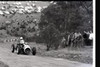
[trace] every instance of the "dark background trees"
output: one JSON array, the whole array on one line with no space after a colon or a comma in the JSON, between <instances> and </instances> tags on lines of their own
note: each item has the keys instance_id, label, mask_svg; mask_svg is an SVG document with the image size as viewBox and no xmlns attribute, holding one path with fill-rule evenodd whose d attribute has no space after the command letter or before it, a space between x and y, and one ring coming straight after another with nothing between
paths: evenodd
<instances>
[{"instance_id":1,"label":"dark background trees","mask_svg":"<svg viewBox=\"0 0 100 67\"><path fill-rule=\"evenodd\" d=\"M40 29L41 29L47 26L49 22L50 23L54 23L55 24L57 29L59 29L60 32L70 32L74 31L73 32L77 30L78 31L80 31L80 27L81 27L81 31L88 29L93 22L91 21L92 19L92 7L91 9L92 5L91 2L86 3L88 2L84 2L71 1L65 2L66 1L62 2L64 1L61 2L57 1L57 4L52 4L42 11L40 22L39 26L40 24ZM83 24L87 24L89 26L85 27L87 29L82 28L86 25ZM90 5L88 4L90 3ZM92 30L91 28L90 30Z\"/></svg>"},{"instance_id":2,"label":"dark background trees","mask_svg":"<svg viewBox=\"0 0 100 67\"><path fill-rule=\"evenodd\" d=\"M48 39L49 37L54 39L51 35L53 34L49 32L53 32L54 27L52 30L50 30L47 28L51 26L48 26L52 23L56 30L57 29L60 33L60 35L64 33L64 34L63 36L67 34L68 33L70 34L72 32L80 32L82 33L84 31L92 31L93 28L92 23L93 25L92 18L92 2L90 1L83 1L85 2L81 1L61 1L63 2L59 1L55 1L56 3L57 4L52 4L47 7L49 8L46 8L41 12L41 16L39 25L40 31L44 30L45 31L44 36L40 34L43 38L43 39L47 41L47 42L44 43L46 43L50 41L52 41L52 39Z\"/></svg>"}]
</instances>

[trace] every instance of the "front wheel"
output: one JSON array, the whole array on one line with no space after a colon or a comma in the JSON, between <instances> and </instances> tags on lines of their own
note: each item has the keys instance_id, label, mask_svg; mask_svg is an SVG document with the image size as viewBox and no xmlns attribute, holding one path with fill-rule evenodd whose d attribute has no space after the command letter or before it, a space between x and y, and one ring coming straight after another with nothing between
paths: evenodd
<instances>
[{"instance_id":1,"label":"front wheel","mask_svg":"<svg viewBox=\"0 0 100 67\"><path fill-rule=\"evenodd\" d=\"M32 54L35 55L36 55L36 47L33 47L32 50Z\"/></svg>"},{"instance_id":2,"label":"front wheel","mask_svg":"<svg viewBox=\"0 0 100 67\"><path fill-rule=\"evenodd\" d=\"M19 48L17 54L20 54L21 52L21 50Z\"/></svg>"},{"instance_id":3,"label":"front wheel","mask_svg":"<svg viewBox=\"0 0 100 67\"><path fill-rule=\"evenodd\" d=\"M31 51L28 47L26 50L25 48L25 54L28 55L29 55Z\"/></svg>"}]
</instances>

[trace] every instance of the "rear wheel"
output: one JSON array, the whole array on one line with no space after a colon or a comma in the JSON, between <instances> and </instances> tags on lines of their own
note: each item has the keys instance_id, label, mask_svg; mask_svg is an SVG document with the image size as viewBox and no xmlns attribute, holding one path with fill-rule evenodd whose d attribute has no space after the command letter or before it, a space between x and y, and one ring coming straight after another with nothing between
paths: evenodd
<instances>
[{"instance_id":1,"label":"rear wheel","mask_svg":"<svg viewBox=\"0 0 100 67\"><path fill-rule=\"evenodd\" d=\"M12 49L12 53L14 53L15 47L15 45L13 43L11 47Z\"/></svg>"}]
</instances>

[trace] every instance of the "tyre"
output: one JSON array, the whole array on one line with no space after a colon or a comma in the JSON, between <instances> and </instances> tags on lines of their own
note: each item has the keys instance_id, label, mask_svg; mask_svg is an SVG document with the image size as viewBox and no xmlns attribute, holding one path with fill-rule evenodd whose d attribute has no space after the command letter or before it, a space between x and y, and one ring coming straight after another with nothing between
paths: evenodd
<instances>
[{"instance_id":1,"label":"tyre","mask_svg":"<svg viewBox=\"0 0 100 67\"><path fill-rule=\"evenodd\" d=\"M18 49L17 55L18 54L22 53L21 52L21 49Z\"/></svg>"},{"instance_id":2,"label":"tyre","mask_svg":"<svg viewBox=\"0 0 100 67\"><path fill-rule=\"evenodd\" d=\"M24 54L24 49L20 48L18 48L18 50L17 54Z\"/></svg>"},{"instance_id":3,"label":"tyre","mask_svg":"<svg viewBox=\"0 0 100 67\"><path fill-rule=\"evenodd\" d=\"M17 54L24 54L24 52L23 45L19 45L17 48L18 50Z\"/></svg>"},{"instance_id":4,"label":"tyre","mask_svg":"<svg viewBox=\"0 0 100 67\"><path fill-rule=\"evenodd\" d=\"M25 49L25 54L28 55L30 54L31 50L28 48Z\"/></svg>"},{"instance_id":5,"label":"tyre","mask_svg":"<svg viewBox=\"0 0 100 67\"><path fill-rule=\"evenodd\" d=\"M32 50L32 54L35 55L36 55L36 47L33 47Z\"/></svg>"},{"instance_id":6,"label":"tyre","mask_svg":"<svg viewBox=\"0 0 100 67\"><path fill-rule=\"evenodd\" d=\"M13 44L11 45L12 51L13 54L15 50L15 45Z\"/></svg>"}]
</instances>

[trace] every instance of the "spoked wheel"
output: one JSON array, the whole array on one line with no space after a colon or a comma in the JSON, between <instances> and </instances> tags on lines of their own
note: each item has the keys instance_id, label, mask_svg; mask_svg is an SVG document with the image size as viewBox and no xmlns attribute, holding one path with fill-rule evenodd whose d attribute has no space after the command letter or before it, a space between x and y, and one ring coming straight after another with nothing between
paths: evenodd
<instances>
[{"instance_id":1,"label":"spoked wheel","mask_svg":"<svg viewBox=\"0 0 100 67\"><path fill-rule=\"evenodd\" d=\"M32 50L32 54L35 55L36 55L36 47L33 47Z\"/></svg>"},{"instance_id":2,"label":"spoked wheel","mask_svg":"<svg viewBox=\"0 0 100 67\"><path fill-rule=\"evenodd\" d=\"M25 54L28 55L29 55L31 51L28 47L26 50L25 48Z\"/></svg>"}]
</instances>

